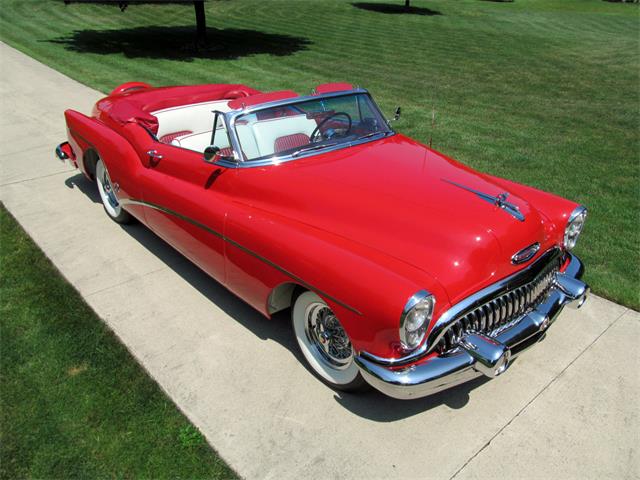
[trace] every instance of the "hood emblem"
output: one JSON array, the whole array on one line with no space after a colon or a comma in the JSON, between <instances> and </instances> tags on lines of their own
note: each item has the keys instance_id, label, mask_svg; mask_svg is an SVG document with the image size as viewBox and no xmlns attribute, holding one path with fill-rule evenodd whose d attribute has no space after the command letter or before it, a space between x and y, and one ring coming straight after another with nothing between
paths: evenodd
<instances>
[{"instance_id":1,"label":"hood emblem","mask_svg":"<svg viewBox=\"0 0 640 480\"><path fill-rule=\"evenodd\" d=\"M482 199L500 208L521 222L525 220L525 216L522 214L517 206L507 201L509 193L501 193L495 196L482 192L446 179L442 179L443 181L475 194Z\"/></svg>"},{"instance_id":2,"label":"hood emblem","mask_svg":"<svg viewBox=\"0 0 640 480\"><path fill-rule=\"evenodd\" d=\"M511 258L511 263L515 265L521 264L533 258L540 248L540 244L537 242L515 253Z\"/></svg>"}]
</instances>

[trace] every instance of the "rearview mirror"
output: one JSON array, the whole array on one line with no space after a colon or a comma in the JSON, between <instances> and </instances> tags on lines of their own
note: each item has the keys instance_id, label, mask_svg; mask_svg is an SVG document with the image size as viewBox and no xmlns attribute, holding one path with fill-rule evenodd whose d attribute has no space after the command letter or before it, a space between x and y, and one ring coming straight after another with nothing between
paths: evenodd
<instances>
[{"instance_id":1,"label":"rearview mirror","mask_svg":"<svg viewBox=\"0 0 640 480\"><path fill-rule=\"evenodd\" d=\"M211 146L206 147L204 151L204 161L208 163L213 163L218 160L217 159L218 155L219 157L220 148L214 145L209 145Z\"/></svg>"}]
</instances>

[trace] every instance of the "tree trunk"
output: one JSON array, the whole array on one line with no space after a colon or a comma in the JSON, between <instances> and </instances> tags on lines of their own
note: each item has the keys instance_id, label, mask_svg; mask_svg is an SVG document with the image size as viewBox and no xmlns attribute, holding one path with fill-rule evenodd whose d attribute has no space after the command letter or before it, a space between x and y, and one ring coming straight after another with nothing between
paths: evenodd
<instances>
[{"instance_id":1,"label":"tree trunk","mask_svg":"<svg viewBox=\"0 0 640 480\"><path fill-rule=\"evenodd\" d=\"M204 0L194 0L194 7L195 11L197 32L196 33L196 40L197 44L202 44L206 43L206 21L204 5Z\"/></svg>"},{"instance_id":2,"label":"tree trunk","mask_svg":"<svg viewBox=\"0 0 640 480\"><path fill-rule=\"evenodd\" d=\"M408 9L410 8L410 0L405 0L405 8Z\"/></svg>"}]
</instances>

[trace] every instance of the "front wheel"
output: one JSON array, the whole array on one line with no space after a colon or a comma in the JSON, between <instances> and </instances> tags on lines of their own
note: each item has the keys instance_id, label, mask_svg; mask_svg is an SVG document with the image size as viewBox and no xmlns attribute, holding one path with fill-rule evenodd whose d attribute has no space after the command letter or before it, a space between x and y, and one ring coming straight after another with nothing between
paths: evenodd
<instances>
[{"instance_id":1,"label":"front wheel","mask_svg":"<svg viewBox=\"0 0 640 480\"><path fill-rule=\"evenodd\" d=\"M366 383L362 377L354 360L354 352L349 338L339 321L328 305L314 292L307 291L300 294L295 301L292 311L292 322L297 342L307 362L315 374L324 382L333 388L345 391L358 391L366 388Z\"/></svg>"},{"instance_id":2,"label":"front wheel","mask_svg":"<svg viewBox=\"0 0 640 480\"><path fill-rule=\"evenodd\" d=\"M134 219L129 213L124 210L119 202L108 172L102 160L100 159L96 162L95 174L97 187L99 192L104 209L108 216L117 223L124 224L131 223Z\"/></svg>"}]
</instances>

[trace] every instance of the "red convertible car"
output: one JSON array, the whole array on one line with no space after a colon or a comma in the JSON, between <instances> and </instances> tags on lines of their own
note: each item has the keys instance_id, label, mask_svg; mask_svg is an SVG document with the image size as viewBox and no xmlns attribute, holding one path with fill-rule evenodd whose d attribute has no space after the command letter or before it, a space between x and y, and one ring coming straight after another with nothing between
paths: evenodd
<instances>
[{"instance_id":1,"label":"red convertible car","mask_svg":"<svg viewBox=\"0 0 640 480\"><path fill-rule=\"evenodd\" d=\"M564 306L581 307L590 290L581 280L584 265L571 253L585 223L586 208L557 196L473 170L393 130L367 91L347 84L322 84L306 97L291 91L263 93L245 86L224 84L155 88L143 83L126 83L96 104L90 117L71 110L65 112L69 140L56 148L57 156L78 168L97 185L107 215L120 224L137 219L229 289L267 317L290 308L293 332L310 369L333 388L354 391L368 384L390 396L402 399L422 397L482 375L493 377L504 372L514 357L541 339Z\"/></svg>"}]
</instances>

